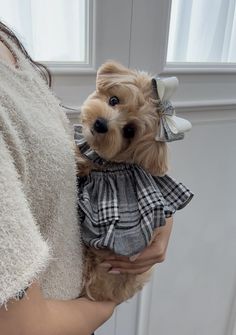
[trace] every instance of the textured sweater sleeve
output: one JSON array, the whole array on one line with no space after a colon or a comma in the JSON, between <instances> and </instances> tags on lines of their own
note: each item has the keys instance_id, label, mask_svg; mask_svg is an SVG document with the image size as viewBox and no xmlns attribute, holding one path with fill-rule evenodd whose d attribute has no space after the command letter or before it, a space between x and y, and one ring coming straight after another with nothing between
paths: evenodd
<instances>
[{"instance_id":1,"label":"textured sweater sleeve","mask_svg":"<svg viewBox=\"0 0 236 335\"><path fill-rule=\"evenodd\" d=\"M47 266L50 258L50 250L47 244L43 239L37 226L29 207L19 176L15 167L13 159L4 140L0 129L0 306L6 303L10 299L16 297L18 293L32 283Z\"/></svg>"}]
</instances>

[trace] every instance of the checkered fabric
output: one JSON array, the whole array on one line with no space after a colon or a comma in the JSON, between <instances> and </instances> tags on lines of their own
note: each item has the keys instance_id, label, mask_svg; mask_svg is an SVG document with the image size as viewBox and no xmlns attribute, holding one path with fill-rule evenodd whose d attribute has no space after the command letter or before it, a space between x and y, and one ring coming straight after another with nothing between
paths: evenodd
<instances>
[{"instance_id":1,"label":"checkered fabric","mask_svg":"<svg viewBox=\"0 0 236 335\"><path fill-rule=\"evenodd\" d=\"M102 165L106 163L107 162L103 159L89 146L82 133L82 125L80 124L74 124L74 136L75 144L79 147L80 151L81 154L83 155L88 159L99 165Z\"/></svg>"},{"instance_id":2,"label":"checkered fabric","mask_svg":"<svg viewBox=\"0 0 236 335\"><path fill-rule=\"evenodd\" d=\"M134 255L143 250L149 243L156 228L165 224L166 217L170 217L175 211L184 208L192 198L193 194L182 183L178 183L173 179L167 175L160 177L154 177L139 166L134 164L116 163L107 162L103 159L93 150L89 146L82 134L82 126L78 124L74 126L74 136L76 145L79 147L81 154L98 165L103 165L103 170L93 170L89 176L82 177L78 177L78 207L82 228L82 237L85 244L98 249L103 248L107 248L113 251L117 254L128 256Z\"/></svg>"},{"instance_id":3,"label":"checkered fabric","mask_svg":"<svg viewBox=\"0 0 236 335\"><path fill-rule=\"evenodd\" d=\"M108 248L117 254L128 256L136 254L144 249L149 243L156 228L165 224L166 217L170 217L177 210L182 208L188 204L193 195L182 183L175 182L172 178L167 175L160 177L153 177L139 166L132 164L128 164L108 163L104 171L92 171L89 176L83 177L78 177L78 204L82 227L82 238L86 245L99 249L102 248Z\"/></svg>"}]
</instances>

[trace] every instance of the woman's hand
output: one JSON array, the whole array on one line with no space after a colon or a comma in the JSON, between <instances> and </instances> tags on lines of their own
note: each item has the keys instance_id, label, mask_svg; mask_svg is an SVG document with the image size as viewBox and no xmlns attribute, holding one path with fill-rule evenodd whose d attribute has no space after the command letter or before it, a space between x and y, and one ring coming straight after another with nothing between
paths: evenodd
<instances>
[{"instance_id":1,"label":"woman's hand","mask_svg":"<svg viewBox=\"0 0 236 335\"><path fill-rule=\"evenodd\" d=\"M140 274L149 270L154 264L163 262L165 258L169 240L172 228L173 220L172 216L166 220L166 225L157 229L156 233L152 242L145 250L136 256L130 257L130 258L109 253L108 251L107 256L105 251L103 255L104 260L101 264L102 267L107 267L109 273L119 274L120 273Z\"/></svg>"}]
</instances>

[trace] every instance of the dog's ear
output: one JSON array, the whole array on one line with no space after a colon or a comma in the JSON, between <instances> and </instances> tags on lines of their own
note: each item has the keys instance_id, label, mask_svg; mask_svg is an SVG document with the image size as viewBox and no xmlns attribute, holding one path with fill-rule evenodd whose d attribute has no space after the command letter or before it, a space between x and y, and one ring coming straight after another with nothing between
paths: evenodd
<instances>
[{"instance_id":1,"label":"dog's ear","mask_svg":"<svg viewBox=\"0 0 236 335\"><path fill-rule=\"evenodd\" d=\"M123 75L129 73L130 70L124 66L117 62L113 61L107 61L106 63L102 64L100 68L98 69L97 76L98 77L102 75Z\"/></svg>"},{"instance_id":2,"label":"dog's ear","mask_svg":"<svg viewBox=\"0 0 236 335\"><path fill-rule=\"evenodd\" d=\"M148 139L149 135L145 135L136 145L136 148L134 152L134 161L139 165L149 172L154 176L162 176L166 173L168 168L167 158L167 147L166 143L162 142L158 142L152 139Z\"/></svg>"},{"instance_id":3,"label":"dog's ear","mask_svg":"<svg viewBox=\"0 0 236 335\"><path fill-rule=\"evenodd\" d=\"M130 82L128 83L135 81L136 77L135 72L114 61L109 61L105 63L98 69L96 83L97 90L101 91L102 92L106 92L111 88L125 82Z\"/></svg>"}]
</instances>

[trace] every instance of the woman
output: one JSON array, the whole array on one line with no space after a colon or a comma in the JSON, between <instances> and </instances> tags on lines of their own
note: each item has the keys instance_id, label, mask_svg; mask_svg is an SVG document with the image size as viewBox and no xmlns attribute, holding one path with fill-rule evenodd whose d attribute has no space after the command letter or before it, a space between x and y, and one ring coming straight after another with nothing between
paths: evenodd
<instances>
[{"instance_id":1,"label":"woman","mask_svg":"<svg viewBox=\"0 0 236 335\"><path fill-rule=\"evenodd\" d=\"M48 335L89 335L111 316L116 305L111 302L93 302L79 296L81 287L82 253L76 206L76 171L73 147L73 138L68 121L60 107L59 102L49 89L51 78L46 68L32 60L13 32L0 22L0 195L0 332L5 335L14 335L18 334L31 335L43 334ZM168 219L166 226L160 229L156 240L135 260L114 256L105 260L118 272L142 273L158 262L163 261L172 227L172 219Z\"/></svg>"}]
</instances>

